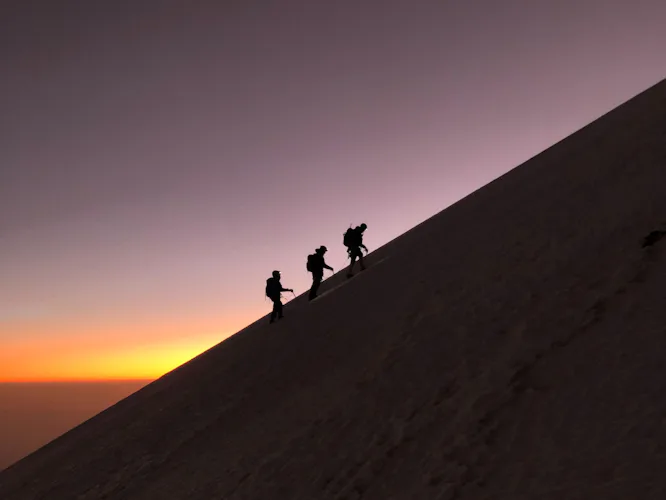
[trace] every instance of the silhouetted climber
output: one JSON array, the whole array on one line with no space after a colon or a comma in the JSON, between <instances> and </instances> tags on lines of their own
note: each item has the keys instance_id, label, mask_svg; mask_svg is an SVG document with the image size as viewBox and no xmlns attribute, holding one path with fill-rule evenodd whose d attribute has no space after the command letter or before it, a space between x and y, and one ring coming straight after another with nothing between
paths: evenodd
<instances>
[{"instance_id":1,"label":"silhouetted climber","mask_svg":"<svg viewBox=\"0 0 666 500\"><path fill-rule=\"evenodd\" d=\"M365 269L362 250L363 248L368 254L368 249L363 243L362 239L363 237L363 233L367 228L367 224L363 223L355 228L350 228L345 232L343 242L347 249L348 254L351 261L350 267L347 276L348 278L353 276L353 268L358 257L361 269L361 271Z\"/></svg>"},{"instance_id":2,"label":"silhouetted climber","mask_svg":"<svg viewBox=\"0 0 666 500\"><path fill-rule=\"evenodd\" d=\"M281 275L278 270L272 272L272 278L267 279L266 288L266 294L273 302L273 307L270 318L270 323L274 322L276 318L279 319L283 318L283 305L281 301L281 292L285 291L294 293L292 289L283 288L280 282Z\"/></svg>"},{"instance_id":3,"label":"silhouetted climber","mask_svg":"<svg viewBox=\"0 0 666 500\"><path fill-rule=\"evenodd\" d=\"M313 281L309 294L309 300L313 300L317 295L317 291L323 278L324 269L330 269L333 273L334 269L326 264L324 258L324 253L328 250L324 245L315 250L315 253L308 256L306 267L308 271L312 273Z\"/></svg>"}]
</instances>

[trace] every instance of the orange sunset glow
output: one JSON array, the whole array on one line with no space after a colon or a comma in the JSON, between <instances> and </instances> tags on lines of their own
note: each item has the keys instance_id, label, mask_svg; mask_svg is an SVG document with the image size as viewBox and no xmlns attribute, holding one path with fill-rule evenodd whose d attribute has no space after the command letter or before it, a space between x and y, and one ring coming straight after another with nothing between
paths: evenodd
<instances>
[{"instance_id":1,"label":"orange sunset glow","mask_svg":"<svg viewBox=\"0 0 666 500\"><path fill-rule=\"evenodd\" d=\"M87 336L81 333L59 334L53 337L37 335L15 339L5 344L0 352L0 382L82 381L87 380L124 380L155 379L193 358L233 334L239 327L217 328L211 325L187 328L157 326L142 329L138 332L123 332L114 335L101 330L89 331Z\"/></svg>"}]
</instances>

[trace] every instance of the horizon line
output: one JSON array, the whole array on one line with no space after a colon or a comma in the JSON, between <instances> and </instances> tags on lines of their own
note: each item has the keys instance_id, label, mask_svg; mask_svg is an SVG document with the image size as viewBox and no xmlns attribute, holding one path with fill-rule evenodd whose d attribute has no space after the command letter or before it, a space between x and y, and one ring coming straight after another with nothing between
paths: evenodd
<instances>
[{"instance_id":1,"label":"horizon line","mask_svg":"<svg viewBox=\"0 0 666 500\"><path fill-rule=\"evenodd\" d=\"M152 382L161 377L147 378L142 378L67 378L59 379L61 378L51 379L14 379L0 380L0 385L5 384L36 384L41 383L45 384L52 383L101 383L124 382Z\"/></svg>"}]
</instances>

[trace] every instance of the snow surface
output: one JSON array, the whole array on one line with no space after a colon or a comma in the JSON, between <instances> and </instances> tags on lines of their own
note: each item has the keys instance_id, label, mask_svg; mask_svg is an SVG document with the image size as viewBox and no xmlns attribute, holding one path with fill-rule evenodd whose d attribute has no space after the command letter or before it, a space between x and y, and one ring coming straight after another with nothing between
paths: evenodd
<instances>
[{"instance_id":1,"label":"snow surface","mask_svg":"<svg viewBox=\"0 0 666 500\"><path fill-rule=\"evenodd\" d=\"M405 499L666 499L666 293L666 239L643 248L644 237L666 226L666 80L371 254L368 262L389 258L315 303L302 296L285 305L285 319L270 326L266 317L0 473L0 499L19 499ZM344 280L344 270L322 284L322 293Z\"/></svg>"}]
</instances>

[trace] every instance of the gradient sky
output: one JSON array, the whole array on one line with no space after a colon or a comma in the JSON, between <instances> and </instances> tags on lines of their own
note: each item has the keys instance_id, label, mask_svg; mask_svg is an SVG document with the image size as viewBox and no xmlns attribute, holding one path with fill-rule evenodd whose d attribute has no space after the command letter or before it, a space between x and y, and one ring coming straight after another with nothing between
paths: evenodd
<instances>
[{"instance_id":1,"label":"gradient sky","mask_svg":"<svg viewBox=\"0 0 666 500\"><path fill-rule=\"evenodd\" d=\"M302 292L310 286L304 258L322 243L329 247L328 260L337 270L346 262L341 233L352 223L367 222L366 246L376 248L559 140L666 76L666 3L662 0L577 0L389 1L153 1L13 1L13 8L2 3L0 35L0 380L155 378L228 336L270 310L263 296L265 281L275 267L283 272L283 284Z\"/></svg>"}]
</instances>

